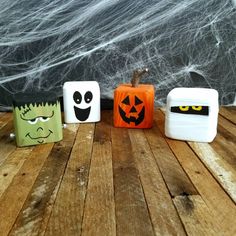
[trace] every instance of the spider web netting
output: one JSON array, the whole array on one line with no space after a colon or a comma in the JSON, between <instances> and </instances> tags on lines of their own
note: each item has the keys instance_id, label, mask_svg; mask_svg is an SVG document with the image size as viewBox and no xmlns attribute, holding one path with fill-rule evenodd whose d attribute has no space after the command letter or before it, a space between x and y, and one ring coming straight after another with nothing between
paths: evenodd
<instances>
[{"instance_id":1,"label":"spider web netting","mask_svg":"<svg viewBox=\"0 0 236 236\"><path fill-rule=\"evenodd\" d=\"M21 91L33 91L37 90L56 91L58 95L62 97L62 86L65 81L78 80L97 80L100 85L102 98L113 98L113 91L120 83L129 82L133 69L148 67L151 73L144 78L142 82L154 84L156 92L155 101L156 105L165 105L167 93L175 87L205 87L218 89L220 97L220 104L232 104L235 98L236 88L236 0L135 0L40 0L0 0L0 110L9 109L12 94Z\"/></svg>"}]
</instances>

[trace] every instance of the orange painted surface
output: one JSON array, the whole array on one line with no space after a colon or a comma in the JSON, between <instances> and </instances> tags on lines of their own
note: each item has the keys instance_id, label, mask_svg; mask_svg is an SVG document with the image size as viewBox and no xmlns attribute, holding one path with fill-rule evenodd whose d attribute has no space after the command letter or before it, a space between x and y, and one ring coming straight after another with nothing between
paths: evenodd
<instances>
[{"instance_id":1,"label":"orange painted surface","mask_svg":"<svg viewBox=\"0 0 236 236\"><path fill-rule=\"evenodd\" d=\"M155 94L153 85L141 84L137 87L132 87L131 84L123 84L114 90L114 112L113 117L115 127L136 128L151 128L153 123L154 107L154 98Z\"/></svg>"}]
</instances>

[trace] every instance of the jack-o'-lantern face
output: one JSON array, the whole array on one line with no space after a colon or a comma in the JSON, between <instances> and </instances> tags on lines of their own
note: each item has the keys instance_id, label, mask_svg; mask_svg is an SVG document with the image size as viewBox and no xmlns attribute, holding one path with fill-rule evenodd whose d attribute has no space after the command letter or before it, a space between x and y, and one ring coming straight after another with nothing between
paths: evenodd
<instances>
[{"instance_id":1,"label":"jack-o'-lantern face","mask_svg":"<svg viewBox=\"0 0 236 236\"><path fill-rule=\"evenodd\" d=\"M119 113L122 119L125 123L129 124L133 122L135 125L136 126L140 124L144 119L145 115L145 107L143 101L135 95L127 95L121 102L119 105Z\"/></svg>"},{"instance_id":2,"label":"jack-o'-lantern face","mask_svg":"<svg viewBox=\"0 0 236 236\"><path fill-rule=\"evenodd\" d=\"M141 70L134 70L132 78L129 84L122 84L117 87L114 92L114 127L135 128L141 129L146 128L151 128L153 123L154 101L154 94L155 96L154 86L149 84L139 84L139 81L142 76L149 71L145 68Z\"/></svg>"}]
</instances>

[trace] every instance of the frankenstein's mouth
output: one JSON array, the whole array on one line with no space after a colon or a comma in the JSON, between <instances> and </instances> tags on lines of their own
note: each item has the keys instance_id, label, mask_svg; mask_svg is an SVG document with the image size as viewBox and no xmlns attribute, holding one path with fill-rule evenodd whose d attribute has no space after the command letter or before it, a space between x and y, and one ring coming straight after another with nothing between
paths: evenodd
<instances>
[{"instance_id":1,"label":"frankenstein's mouth","mask_svg":"<svg viewBox=\"0 0 236 236\"><path fill-rule=\"evenodd\" d=\"M43 140L39 140L42 139L46 139L53 133L50 129L49 131L49 134L45 136L32 137L30 134L31 133L27 133L25 136L25 137L29 136L28 137L33 140L37 140L38 143L42 143L45 141Z\"/></svg>"}]
</instances>

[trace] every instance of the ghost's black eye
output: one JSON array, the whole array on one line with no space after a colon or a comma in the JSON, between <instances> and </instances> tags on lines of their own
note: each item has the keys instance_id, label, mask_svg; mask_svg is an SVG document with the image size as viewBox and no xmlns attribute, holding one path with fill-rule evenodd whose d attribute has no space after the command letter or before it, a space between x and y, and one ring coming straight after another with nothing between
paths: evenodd
<instances>
[{"instance_id":1,"label":"ghost's black eye","mask_svg":"<svg viewBox=\"0 0 236 236\"><path fill-rule=\"evenodd\" d=\"M92 93L89 91L85 93L84 98L86 103L90 103L93 97Z\"/></svg>"},{"instance_id":2,"label":"ghost's black eye","mask_svg":"<svg viewBox=\"0 0 236 236\"><path fill-rule=\"evenodd\" d=\"M80 92L76 91L73 95L73 98L76 104L80 104L82 100L82 94L81 96Z\"/></svg>"}]
</instances>

